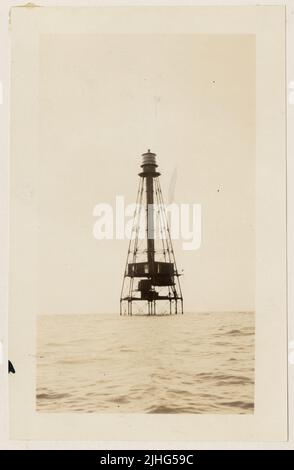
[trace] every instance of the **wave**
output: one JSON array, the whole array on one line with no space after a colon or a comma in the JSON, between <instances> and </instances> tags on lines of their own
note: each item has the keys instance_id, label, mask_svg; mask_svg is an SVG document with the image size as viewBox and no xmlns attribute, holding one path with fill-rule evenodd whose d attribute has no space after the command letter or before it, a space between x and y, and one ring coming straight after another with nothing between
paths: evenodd
<instances>
[{"instance_id":1,"label":"wave","mask_svg":"<svg viewBox=\"0 0 294 470\"><path fill-rule=\"evenodd\" d=\"M149 414L158 414L177 413L191 413L195 412L194 408L192 407L165 405L154 405L148 409L147 412Z\"/></svg>"},{"instance_id":2,"label":"wave","mask_svg":"<svg viewBox=\"0 0 294 470\"><path fill-rule=\"evenodd\" d=\"M65 398L71 396L67 393L57 393L50 392L46 393L40 393L36 395L36 397L38 400L41 399L47 400L47 399L51 400L52 399L56 400L55 399Z\"/></svg>"},{"instance_id":3,"label":"wave","mask_svg":"<svg viewBox=\"0 0 294 470\"><path fill-rule=\"evenodd\" d=\"M240 384L253 383L253 382L249 377L245 376L235 375L231 374L227 374L207 373L204 372L196 374L196 377L206 380L211 380L216 381L217 386L218 385L233 384Z\"/></svg>"},{"instance_id":4,"label":"wave","mask_svg":"<svg viewBox=\"0 0 294 470\"><path fill-rule=\"evenodd\" d=\"M249 331L247 330L233 329L227 332L225 332L221 335L239 336L249 336L254 334L254 331L252 330Z\"/></svg>"},{"instance_id":5,"label":"wave","mask_svg":"<svg viewBox=\"0 0 294 470\"><path fill-rule=\"evenodd\" d=\"M221 406L222 405L230 407L235 407L247 410L252 409L254 409L254 403L252 402L234 401L230 401L226 402L221 402Z\"/></svg>"}]
</instances>

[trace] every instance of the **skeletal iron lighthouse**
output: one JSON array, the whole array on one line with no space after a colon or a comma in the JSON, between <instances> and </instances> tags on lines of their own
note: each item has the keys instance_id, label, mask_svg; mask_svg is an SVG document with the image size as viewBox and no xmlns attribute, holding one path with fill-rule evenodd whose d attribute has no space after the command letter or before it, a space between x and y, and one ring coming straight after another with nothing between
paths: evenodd
<instances>
[{"instance_id":1,"label":"skeletal iron lighthouse","mask_svg":"<svg viewBox=\"0 0 294 470\"><path fill-rule=\"evenodd\" d=\"M149 151L142 155L143 159L141 166L142 170L139 174L140 178L132 229L125 269L120 300L120 314L146 314L151 315L169 313L183 313L183 301L178 272L173 249L168 221L159 181L160 174L157 170L156 154Z\"/></svg>"}]
</instances>

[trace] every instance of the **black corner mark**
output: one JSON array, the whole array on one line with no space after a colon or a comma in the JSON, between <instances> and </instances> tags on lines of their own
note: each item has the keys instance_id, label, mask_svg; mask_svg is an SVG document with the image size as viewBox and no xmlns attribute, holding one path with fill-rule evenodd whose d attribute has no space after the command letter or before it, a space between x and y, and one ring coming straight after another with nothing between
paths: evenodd
<instances>
[{"instance_id":1,"label":"black corner mark","mask_svg":"<svg viewBox=\"0 0 294 470\"><path fill-rule=\"evenodd\" d=\"M13 365L9 359L8 362L8 373L12 373L15 374L15 370Z\"/></svg>"}]
</instances>

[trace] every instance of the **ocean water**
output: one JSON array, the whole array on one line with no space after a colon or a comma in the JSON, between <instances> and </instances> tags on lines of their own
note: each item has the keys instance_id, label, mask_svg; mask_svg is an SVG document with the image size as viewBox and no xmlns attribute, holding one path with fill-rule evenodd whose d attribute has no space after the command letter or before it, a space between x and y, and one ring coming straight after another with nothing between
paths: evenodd
<instances>
[{"instance_id":1,"label":"ocean water","mask_svg":"<svg viewBox=\"0 0 294 470\"><path fill-rule=\"evenodd\" d=\"M38 317L37 348L37 411L43 412L158 413L178 413L243 414L254 413L254 313L193 313L181 315L150 317L146 316L92 315L43 315Z\"/></svg>"}]
</instances>

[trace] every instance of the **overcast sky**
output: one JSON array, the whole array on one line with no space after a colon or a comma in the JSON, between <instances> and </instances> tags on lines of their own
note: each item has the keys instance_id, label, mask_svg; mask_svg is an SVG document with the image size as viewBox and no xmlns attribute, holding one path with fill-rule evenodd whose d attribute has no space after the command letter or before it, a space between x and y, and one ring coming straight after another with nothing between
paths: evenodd
<instances>
[{"instance_id":1,"label":"overcast sky","mask_svg":"<svg viewBox=\"0 0 294 470\"><path fill-rule=\"evenodd\" d=\"M204 35L43 35L40 41L40 72L39 199L39 314L119 312L119 298L128 244L127 240L96 240L93 236L93 207L100 202L114 204L116 195L124 195L127 203L134 202L138 188L141 154L149 148L157 154L163 195L169 198L171 181L175 181L174 202L202 204L202 245L197 251L182 251L182 240L174 243L178 268L184 270L182 285L186 311L211 311L254 310L255 222L254 204L255 156L255 45L254 36Z\"/></svg>"}]
</instances>

